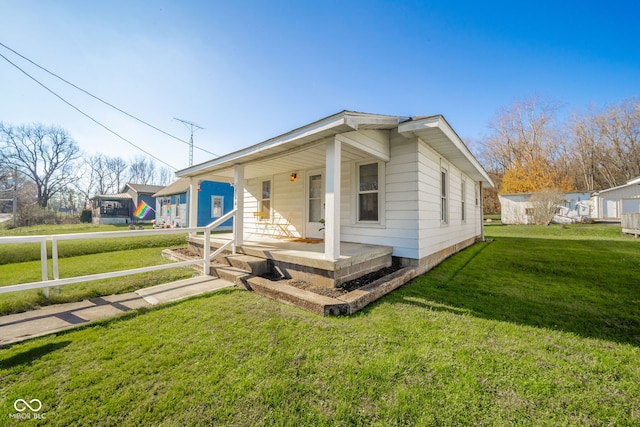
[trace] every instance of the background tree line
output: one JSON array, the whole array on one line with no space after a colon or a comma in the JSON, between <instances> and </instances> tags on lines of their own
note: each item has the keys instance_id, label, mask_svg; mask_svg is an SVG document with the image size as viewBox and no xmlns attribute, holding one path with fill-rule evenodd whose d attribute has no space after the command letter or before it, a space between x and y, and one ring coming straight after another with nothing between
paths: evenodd
<instances>
[{"instance_id":1,"label":"background tree line","mask_svg":"<svg viewBox=\"0 0 640 427\"><path fill-rule=\"evenodd\" d=\"M173 179L173 172L166 166L159 167L153 160L144 156L137 156L128 161L120 157L110 157L103 154L84 155L76 142L65 129L55 126L46 126L42 124L33 124L16 126L0 123L0 193L6 196L14 188L9 183L16 167L18 171L17 181L19 209L23 210L30 206L56 211L76 212L84 207L92 197L98 194L119 193L127 182L143 184L168 185ZM2 203L0 209L6 210L6 203Z\"/></svg>"},{"instance_id":2,"label":"background tree line","mask_svg":"<svg viewBox=\"0 0 640 427\"><path fill-rule=\"evenodd\" d=\"M562 191L594 191L621 185L633 178L640 176L640 100L631 99L597 110L593 108L561 118L561 104L532 97L500 110L489 124L489 132L480 142L478 156L496 184L497 189L488 189L485 193L485 212L497 214L500 210L497 194L532 192L550 189Z\"/></svg>"}]
</instances>

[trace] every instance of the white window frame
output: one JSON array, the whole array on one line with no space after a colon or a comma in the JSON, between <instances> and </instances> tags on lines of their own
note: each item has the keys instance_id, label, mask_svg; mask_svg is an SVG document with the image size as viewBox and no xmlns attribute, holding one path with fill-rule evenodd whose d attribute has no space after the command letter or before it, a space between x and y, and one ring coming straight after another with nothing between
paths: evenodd
<instances>
[{"instance_id":1,"label":"white window frame","mask_svg":"<svg viewBox=\"0 0 640 427\"><path fill-rule=\"evenodd\" d=\"M384 215L385 211L385 184L386 178L385 163L374 159L370 159L354 163L352 172L353 180L353 195L352 197L354 209L352 211L352 225L381 227L385 227L385 219ZM360 194L370 194L373 193L378 193L378 220L374 221L370 220L360 220ZM378 181L377 190L360 191L360 167L371 164L377 164Z\"/></svg>"},{"instance_id":2,"label":"white window frame","mask_svg":"<svg viewBox=\"0 0 640 427\"><path fill-rule=\"evenodd\" d=\"M270 220L271 216L271 212L273 205L273 181L270 177L270 179L266 179L260 180L260 203L259 208L261 213L262 212L265 214L259 219L264 220ZM265 182L269 182L269 198L263 198L264 194L263 190ZM266 211L264 208L264 201L269 201L269 207Z\"/></svg>"},{"instance_id":3,"label":"white window frame","mask_svg":"<svg viewBox=\"0 0 640 427\"><path fill-rule=\"evenodd\" d=\"M211 195L211 218L219 218L223 216L224 214L224 196L215 195ZM215 199L220 199L220 206L221 214L219 215L215 215Z\"/></svg>"},{"instance_id":4,"label":"white window frame","mask_svg":"<svg viewBox=\"0 0 640 427\"><path fill-rule=\"evenodd\" d=\"M449 174L446 168L442 167L440 173L440 214L441 224L446 226L449 222Z\"/></svg>"}]
</instances>

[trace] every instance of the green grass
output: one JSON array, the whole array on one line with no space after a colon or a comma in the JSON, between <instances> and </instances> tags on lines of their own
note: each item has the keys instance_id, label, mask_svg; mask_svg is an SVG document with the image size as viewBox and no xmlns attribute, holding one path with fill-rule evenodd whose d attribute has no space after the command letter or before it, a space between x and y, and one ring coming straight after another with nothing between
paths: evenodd
<instances>
[{"instance_id":1,"label":"green grass","mask_svg":"<svg viewBox=\"0 0 640 427\"><path fill-rule=\"evenodd\" d=\"M640 283L632 273L640 267L640 242L598 229L578 229L486 227L494 242L478 244L452 257L438 267L350 317L322 318L241 290L228 290L150 310L144 310L77 330L25 342L0 351L0 425L15 425L13 402L17 399L41 399L46 421L28 421L37 425L228 425L239 426L286 425L354 426L433 425L640 425Z\"/></svg>"}]
</instances>

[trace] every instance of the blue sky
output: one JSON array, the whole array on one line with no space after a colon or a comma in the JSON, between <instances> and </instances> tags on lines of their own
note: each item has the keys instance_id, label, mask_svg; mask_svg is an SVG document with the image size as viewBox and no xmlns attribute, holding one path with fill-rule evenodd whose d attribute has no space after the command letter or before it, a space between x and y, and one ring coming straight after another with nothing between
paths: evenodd
<instances>
[{"instance_id":1,"label":"blue sky","mask_svg":"<svg viewBox=\"0 0 640 427\"><path fill-rule=\"evenodd\" d=\"M189 120L205 128L194 133L195 144L219 155L254 144L345 109L379 114L410 115L443 114L462 138L472 145L488 131L487 124L500 108L534 95L562 102L565 115L592 106L599 108L640 95L640 3L633 1L594 2L586 1L487 2L401 1L150 1L58 1L0 0L3 22L0 28L0 42L84 89L170 133L189 140L188 129L173 117ZM65 127L88 155L98 152L129 159L142 153L80 115L0 58L0 122L14 124L37 122ZM177 169L188 166L188 146L152 130L79 93L1 47L0 53L89 115ZM194 164L214 157L195 149Z\"/></svg>"}]
</instances>

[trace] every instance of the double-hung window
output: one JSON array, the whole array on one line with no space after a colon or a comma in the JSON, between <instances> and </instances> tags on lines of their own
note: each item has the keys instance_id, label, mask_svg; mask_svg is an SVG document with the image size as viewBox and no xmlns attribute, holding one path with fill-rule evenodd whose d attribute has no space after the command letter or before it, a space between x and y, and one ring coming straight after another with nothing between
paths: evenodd
<instances>
[{"instance_id":1,"label":"double-hung window","mask_svg":"<svg viewBox=\"0 0 640 427\"><path fill-rule=\"evenodd\" d=\"M441 181L440 185L441 189L441 222L446 224L448 221L448 174L446 169L441 169Z\"/></svg>"},{"instance_id":2,"label":"double-hung window","mask_svg":"<svg viewBox=\"0 0 640 427\"><path fill-rule=\"evenodd\" d=\"M214 218L218 218L222 216L223 214L223 204L224 198L221 196L212 196L212 200L211 205L212 206L211 213L211 217Z\"/></svg>"},{"instance_id":3,"label":"double-hung window","mask_svg":"<svg viewBox=\"0 0 640 427\"><path fill-rule=\"evenodd\" d=\"M357 216L358 222L380 222L380 187L379 164L377 163L361 164L357 166Z\"/></svg>"},{"instance_id":4,"label":"double-hung window","mask_svg":"<svg viewBox=\"0 0 640 427\"><path fill-rule=\"evenodd\" d=\"M270 219L271 203L271 180L262 181L261 204L262 219Z\"/></svg>"},{"instance_id":5,"label":"double-hung window","mask_svg":"<svg viewBox=\"0 0 640 427\"><path fill-rule=\"evenodd\" d=\"M462 179L461 186L461 219L463 222L466 221L466 182Z\"/></svg>"}]
</instances>

